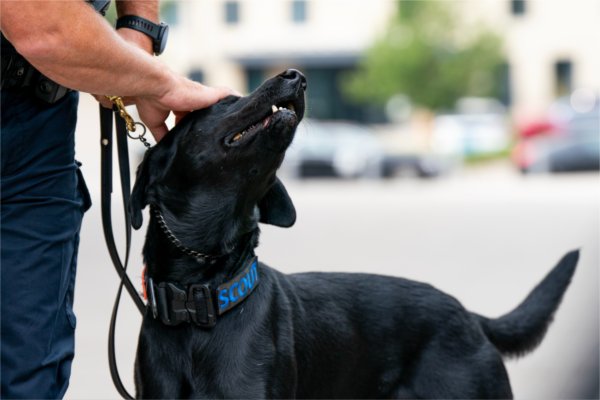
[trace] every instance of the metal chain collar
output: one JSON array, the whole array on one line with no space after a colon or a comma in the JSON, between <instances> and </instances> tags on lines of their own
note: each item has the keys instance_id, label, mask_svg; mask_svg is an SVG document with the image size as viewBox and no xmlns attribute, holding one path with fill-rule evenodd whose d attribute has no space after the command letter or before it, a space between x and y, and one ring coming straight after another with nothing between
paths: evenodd
<instances>
[{"instance_id":1,"label":"metal chain collar","mask_svg":"<svg viewBox=\"0 0 600 400\"><path fill-rule=\"evenodd\" d=\"M173 233L168 226L163 216L159 210L155 207L151 207L152 211L156 217L159 225L168 238L175 247L185 254L194 258L199 262L204 262L208 259L212 259L211 263L212 262L216 262L214 260L222 255L212 255L206 254L190 249L182 244L180 240Z\"/></svg>"},{"instance_id":2,"label":"metal chain collar","mask_svg":"<svg viewBox=\"0 0 600 400\"><path fill-rule=\"evenodd\" d=\"M124 102L122 97L118 96L104 96L109 100L116 106L119 111L120 117L124 119L127 129L127 135L132 139L136 140L140 140L148 150L151 146L145 137L144 137L147 131L146 127L143 123L134 121L130 114L126 111ZM136 125L141 127L143 129L142 133L135 136L131 135L131 133L136 131Z\"/></svg>"}]
</instances>

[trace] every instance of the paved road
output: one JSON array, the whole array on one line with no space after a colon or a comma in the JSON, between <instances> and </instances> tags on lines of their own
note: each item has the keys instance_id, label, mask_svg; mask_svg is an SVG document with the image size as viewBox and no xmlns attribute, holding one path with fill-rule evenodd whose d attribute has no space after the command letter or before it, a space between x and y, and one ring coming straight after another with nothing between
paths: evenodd
<instances>
[{"instance_id":1,"label":"paved road","mask_svg":"<svg viewBox=\"0 0 600 400\"><path fill-rule=\"evenodd\" d=\"M580 264L573 282L544 342L535 352L519 360L508 360L507 365L516 397L537 399L580 398L598 388L598 336L599 316L598 279L600 228L600 182L598 174L522 177L503 164L461 171L449 178L432 181L411 180L339 182L335 181L288 182L288 188L298 210L298 223L291 229L264 227L258 254L263 261L285 272L314 270L371 272L406 277L430 283L459 299L469 309L488 316L498 316L514 308L565 252L575 248L583 249ZM78 318L75 361L67 398L118 398L110 378L106 354L109 317L117 285L117 278L110 265L102 235L99 215L96 116L89 110L80 122L78 151L96 204L86 216L82 233L75 308ZM126 385L133 390L133 365L140 319L130 301L125 299L119 319L117 343L121 373ZM137 283L141 269L140 251L144 233L135 232L131 276Z\"/></svg>"}]
</instances>

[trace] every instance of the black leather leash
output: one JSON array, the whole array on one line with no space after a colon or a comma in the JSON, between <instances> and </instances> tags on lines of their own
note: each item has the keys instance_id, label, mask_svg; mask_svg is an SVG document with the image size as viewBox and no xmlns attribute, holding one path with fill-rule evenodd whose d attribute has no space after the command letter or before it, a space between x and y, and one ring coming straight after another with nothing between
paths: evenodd
<instances>
[{"instance_id":1,"label":"black leather leash","mask_svg":"<svg viewBox=\"0 0 600 400\"><path fill-rule=\"evenodd\" d=\"M113 308L110 323L108 346L109 364L112 380L119 394L126 399L133 399L124 386L118 373L115 351L115 332L118 309L123 287L127 290L139 311L143 316L146 310L146 305L130 280L126 272L130 252L131 240L131 227L130 216L128 207L130 195L130 180L128 146L127 144L128 132L125 121L119 114L118 109L112 110L100 106L101 144L101 204L102 222L105 239L112 263L120 277L120 283ZM126 245L124 258L120 257L115 242L113 233L111 209L112 181L113 135L113 118L116 126L116 139L124 213L126 236Z\"/></svg>"}]
</instances>

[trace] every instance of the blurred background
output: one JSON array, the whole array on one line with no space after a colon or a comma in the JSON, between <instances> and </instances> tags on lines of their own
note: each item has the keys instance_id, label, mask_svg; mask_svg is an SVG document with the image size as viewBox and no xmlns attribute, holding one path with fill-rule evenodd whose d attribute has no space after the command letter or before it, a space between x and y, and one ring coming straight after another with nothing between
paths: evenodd
<instances>
[{"instance_id":1,"label":"blurred background","mask_svg":"<svg viewBox=\"0 0 600 400\"><path fill-rule=\"evenodd\" d=\"M269 77L290 67L302 70L308 79L307 112L279 173L296 205L299 220L290 230L265 226L257 254L266 263L288 273L311 270L379 273L425 281L458 298L470 311L497 317L514 308L568 250L581 248L579 268L544 342L532 355L506 362L516 398L546 399L598 398L600 218L600 1L594 0L455 0L451 1L335 0L162 0L161 15L171 28L168 46L161 58L168 67L204 84L228 86L247 94ZM76 352L68 398L118 398L110 378L106 353L109 317L118 284L101 233L99 188L99 128L97 105L90 96L82 95L77 136L77 150L95 205L86 216L82 230L75 304L78 320ZM124 298L117 326L118 363L125 383L133 392L133 368L140 318L130 300ZM134 282L141 282L143 229L135 233L129 274ZM141 143L131 143L132 171L144 155ZM122 227L122 214L115 212L115 226Z\"/></svg>"}]
</instances>

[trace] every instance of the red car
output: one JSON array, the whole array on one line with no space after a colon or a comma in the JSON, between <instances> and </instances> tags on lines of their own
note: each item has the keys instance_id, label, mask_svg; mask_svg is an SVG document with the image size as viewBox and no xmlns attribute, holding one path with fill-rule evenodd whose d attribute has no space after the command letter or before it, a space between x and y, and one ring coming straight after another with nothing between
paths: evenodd
<instances>
[{"instance_id":1,"label":"red car","mask_svg":"<svg viewBox=\"0 0 600 400\"><path fill-rule=\"evenodd\" d=\"M517 142L513 149L512 158L517 167L524 173L539 172L600 171L600 109L597 99L592 108L584 112L579 112L573 109L568 98L561 98L553 105L547 118L525 125L519 129Z\"/></svg>"}]
</instances>

